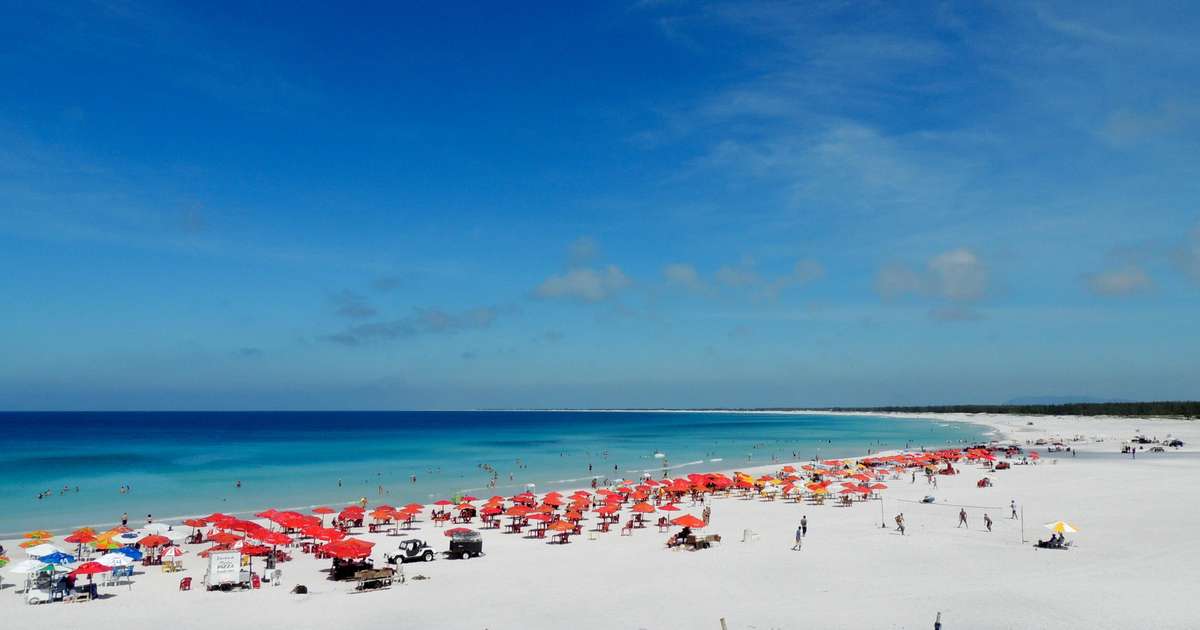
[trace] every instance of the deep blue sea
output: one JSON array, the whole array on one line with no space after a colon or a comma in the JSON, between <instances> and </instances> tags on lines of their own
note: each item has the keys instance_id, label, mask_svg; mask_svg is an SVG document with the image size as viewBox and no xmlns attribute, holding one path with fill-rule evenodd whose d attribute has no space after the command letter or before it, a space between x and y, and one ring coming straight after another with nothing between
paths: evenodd
<instances>
[{"instance_id":1,"label":"deep blue sea","mask_svg":"<svg viewBox=\"0 0 1200 630\"><path fill-rule=\"evenodd\" d=\"M530 483L539 491L589 485L592 475L601 479L636 478L647 472L661 478L665 466L672 476L802 459L863 455L869 450L954 444L982 439L986 428L973 425L868 417L710 412L447 411L443 412L155 412L0 413L0 537L37 528L60 530L82 525L109 526L125 511L136 524L152 513L158 521L218 511L229 513L347 503L366 496L371 503L423 503L462 492L483 496L510 494Z\"/></svg>"}]
</instances>

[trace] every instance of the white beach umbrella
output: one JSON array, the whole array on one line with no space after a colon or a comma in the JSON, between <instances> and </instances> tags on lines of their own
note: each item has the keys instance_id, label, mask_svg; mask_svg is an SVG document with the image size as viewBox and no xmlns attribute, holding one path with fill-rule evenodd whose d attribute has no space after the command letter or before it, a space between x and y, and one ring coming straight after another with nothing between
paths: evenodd
<instances>
[{"instance_id":1,"label":"white beach umbrella","mask_svg":"<svg viewBox=\"0 0 1200 630\"><path fill-rule=\"evenodd\" d=\"M8 568L8 572L15 574L30 574L40 572L50 564L33 558L20 561L15 563Z\"/></svg>"},{"instance_id":2,"label":"white beach umbrella","mask_svg":"<svg viewBox=\"0 0 1200 630\"><path fill-rule=\"evenodd\" d=\"M150 533L138 530L136 531L128 532L116 535L111 539L115 542L122 544L133 544L150 535Z\"/></svg>"},{"instance_id":3,"label":"white beach umbrella","mask_svg":"<svg viewBox=\"0 0 1200 630\"><path fill-rule=\"evenodd\" d=\"M1043 526L1054 532L1061 533L1076 533L1079 531L1070 524L1064 521L1057 521L1055 522L1046 524Z\"/></svg>"},{"instance_id":4,"label":"white beach umbrella","mask_svg":"<svg viewBox=\"0 0 1200 630\"><path fill-rule=\"evenodd\" d=\"M102 555L95 560L97 562L106 566L115 567L131 566L135 562L127 555L113 552Z\"/></svg>"},{"instance_id":5,"label":"white beach umbrella","mask_svg":"<svg viewBox=\"0 0 1200 630\"><path fill-rule=\"evenodd\" d=\"M177 546L169 546L164 548L161 554L161 557L166 558L177 558L187 553L185 550Z\"/></svg>"},{"instance_id":6,"label":"white beach umbrella","mask_svg":"<svg viewBox=\"0 0 1200 630\"><path fill-rule=\"evenodd\" d=\"M53 554L57 552L64 552L56 546L46 543L37 545L25 549L26 554L33 557L39 557Z\"/></svg>"}]
</instances>

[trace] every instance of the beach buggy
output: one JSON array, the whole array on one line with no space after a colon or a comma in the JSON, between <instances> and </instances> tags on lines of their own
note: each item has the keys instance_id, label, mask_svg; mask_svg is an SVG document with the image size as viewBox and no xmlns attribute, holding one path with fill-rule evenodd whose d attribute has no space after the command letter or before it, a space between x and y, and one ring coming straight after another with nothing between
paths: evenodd
<instances>
[{"instance_id":1,"label":"beach buggy","mask_svg":"<svg viewBox=\"0 0 1200 630\"><path fill-rule=\"evenodd\" d=\"M389 555L385 556L387 564L399 564L407 562L422 561L428 562L434 560L436 553L431 546L421 540L413 538L399 542L399 553L394 555Z\"/></svg>"}]
</instances>

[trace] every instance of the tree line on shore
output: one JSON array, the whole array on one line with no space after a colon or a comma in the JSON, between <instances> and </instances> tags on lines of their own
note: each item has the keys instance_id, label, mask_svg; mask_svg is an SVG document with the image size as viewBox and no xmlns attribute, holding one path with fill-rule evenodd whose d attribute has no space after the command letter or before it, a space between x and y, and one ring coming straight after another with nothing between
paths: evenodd
<instances>
[{"instance_id":1,"label":"tree line on shore","mask_svg":"<svg viewBox=\"0 0 1200 630\"><path fill-rule=\"evenodd\" d=\"M1002 404L992 405L972 404L913 406L843 407L807 408L816 411L931 413L975 413L1033 415L1110 416L1140 416L1200 418L1200 401L1147 401L1143 402L1114 402L1047 404Z\"/></svg>"}]
</instances>

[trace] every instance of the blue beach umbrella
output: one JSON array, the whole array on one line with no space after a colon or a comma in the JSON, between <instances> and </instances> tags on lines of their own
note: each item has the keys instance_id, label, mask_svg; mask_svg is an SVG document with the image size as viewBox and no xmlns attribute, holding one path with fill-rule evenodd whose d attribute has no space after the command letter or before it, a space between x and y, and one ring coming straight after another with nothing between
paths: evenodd
<instances>
[{"instance_id":1,"label":"blue beach umbrella","mask_svg":"<svg viewBox=\"0 0 1200 630\"><path fill-rule=\"evenodd\" d=\"M141 560L143 556L142 552L132 547L122 547L115 550L115 552L128 556L131 560Z\"/></svg>"},{"instance_id":2,"label":"blue beach umbrella","mask_svg":"<svg viewBox=\"0 0 1200 630\"><path fill-rule=\"evenodd\" d=\"M56 552L46 555L38 557L39 561L54 564L64 564L73 563L77 560L74 556L57 550Z\"/></svg>"}]
</instances>

